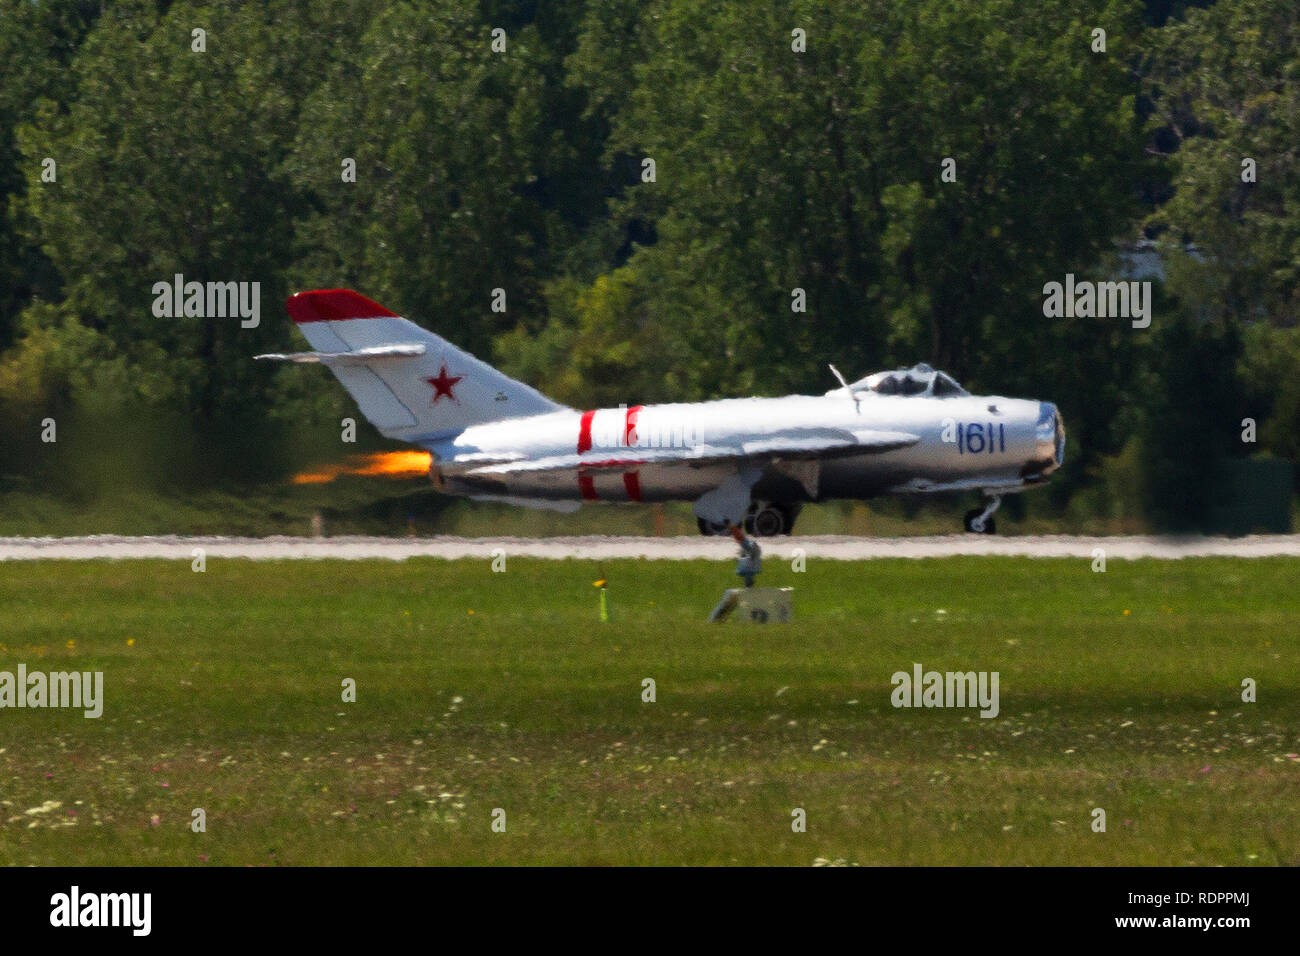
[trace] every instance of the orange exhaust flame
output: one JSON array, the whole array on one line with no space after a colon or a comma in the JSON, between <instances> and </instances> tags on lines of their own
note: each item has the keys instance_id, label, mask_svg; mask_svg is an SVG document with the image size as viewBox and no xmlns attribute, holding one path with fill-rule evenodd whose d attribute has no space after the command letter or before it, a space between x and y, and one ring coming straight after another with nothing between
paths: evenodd
<instances>
[{"instance_id":1,"label":"orange exhaust flame","mask_svg":"<svg viewBox=\"0 0 1300 956\"><path fill-rule=\"evenodd\" d=\"M384 476L401 478L420 477L428 474L432 458L430 453L422 451L398 451L349 456L347 462L324 466L316 470L301 472L293 476L292 483L296 485L328 483L343 475Z\"/></svg>"}]
</instances>

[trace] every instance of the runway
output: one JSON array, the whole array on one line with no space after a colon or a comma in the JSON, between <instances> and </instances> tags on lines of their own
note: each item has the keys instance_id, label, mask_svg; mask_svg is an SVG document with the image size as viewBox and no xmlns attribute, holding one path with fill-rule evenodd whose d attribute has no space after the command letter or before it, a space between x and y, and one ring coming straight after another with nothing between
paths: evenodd
<instances>
[{"instance_id":1,"label":"runway","mask_svg":"<svg viewBox=\"0 0 1300 956\"><path fill-rule=\"evenodd\" d=\"M198 548L206 557L256 560L383 559L399 561L417 557L491 560L498 548L511 557L590 560L639 558L653 560L726 559L734 556L737 547L728 538L592 536L544 538L467 538L444 536L423 538L336 537L330 538L277 537L259 538L215 537L131 537L108 535L70 538L0 538L0 561L169 559L192 561ZM1108 560L1167 559L1214 556L1246 558L1300 557L1300 535L1223 537L1053 536L1004 537L971 535L923 537L865 538L842 536L820 536L760 539L765 558L792 560L800 548L807 560L917 559L977 555L1093 559L1100 547Z\"/></svg>"}]
</instances>

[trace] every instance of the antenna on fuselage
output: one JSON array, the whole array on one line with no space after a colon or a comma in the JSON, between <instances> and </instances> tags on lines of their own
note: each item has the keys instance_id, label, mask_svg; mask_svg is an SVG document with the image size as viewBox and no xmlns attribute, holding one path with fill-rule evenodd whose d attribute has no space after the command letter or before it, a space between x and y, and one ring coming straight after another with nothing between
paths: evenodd
<instances>
[{"instance_id":1,"label":"antenna on fuselage","mask_svg":"<svg viewBox=\"0 0 1300 956\"><path fill-rule=\"evenodd\" d=\"M859 405L860 400L856 393L851 390L844 377L834 365L828 363L830 369L841 385L853 400L855 404L855 410L861 411Z\"/></svg>"}]
</instances>

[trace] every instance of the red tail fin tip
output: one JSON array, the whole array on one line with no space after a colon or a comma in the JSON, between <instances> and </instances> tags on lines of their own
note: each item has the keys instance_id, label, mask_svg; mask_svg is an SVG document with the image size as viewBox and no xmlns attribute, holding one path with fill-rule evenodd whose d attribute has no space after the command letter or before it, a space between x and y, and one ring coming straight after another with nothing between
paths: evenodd
<instances>
[{"instance_id":1,"label":"red tail fin tip","mask_svg":"<svg viewBox=\"0 0 1300 956\"><path fill-rule=\"evenodd\" d=\"M396 313L392 312L370 299L354 291L343 289L331 289L300 292L290 297L286 303L288 312L296 324L315 322L371 318L396 317Z\"/></svg>"}]
</instances>

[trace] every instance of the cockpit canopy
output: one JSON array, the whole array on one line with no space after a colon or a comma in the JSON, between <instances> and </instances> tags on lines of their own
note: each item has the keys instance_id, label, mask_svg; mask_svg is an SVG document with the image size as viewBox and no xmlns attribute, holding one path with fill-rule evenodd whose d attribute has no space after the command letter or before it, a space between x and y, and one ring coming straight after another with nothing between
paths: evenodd
<instances>
[{"instance_id":1,"label":"cockpit canopy","mask_svg":"<svg viewBox=\"0 0 1300 956\"><path fill-rule=\"evenodd\" d=\"M868 392L880 395L897 396L911 396L948 397L969 395L964 388L945 373L936 370L921 362L910 369L877 372L847 386L851 393ZM836 389L826 394L832 394L843 389Z\"/></svg>"}]
</instances>

